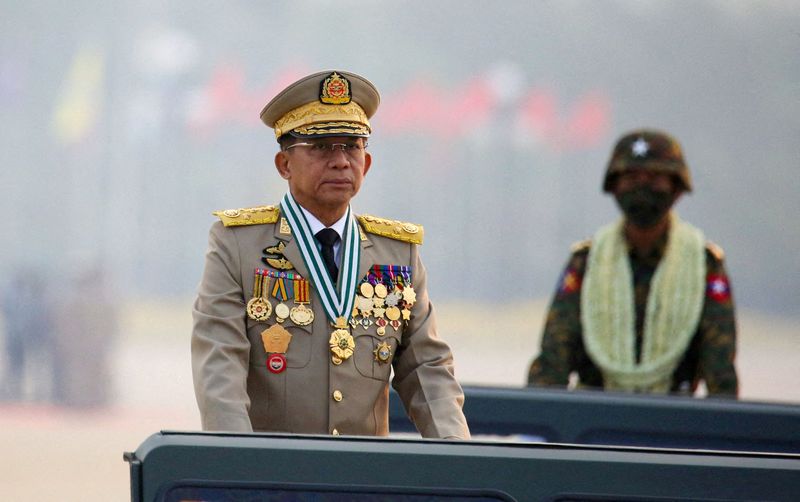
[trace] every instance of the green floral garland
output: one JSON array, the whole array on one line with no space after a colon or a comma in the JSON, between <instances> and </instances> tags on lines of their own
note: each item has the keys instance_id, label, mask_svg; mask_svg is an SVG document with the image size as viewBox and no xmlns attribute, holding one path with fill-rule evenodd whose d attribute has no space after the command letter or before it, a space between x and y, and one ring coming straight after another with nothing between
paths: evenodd
<instances>
[{"instance_id":1,"label":"green floral garland","mask_svg":"<svg viewBox=\"0 0 800 502\"><path fill-rule=\"evenodd\" d=\"M700 230L682 221L673 212L670 216L670 232L664 255L655 272L647 301L642 346L641 360L637 365L635 357L635 321L633 283L627 245L624 236L624 221L605 226L595 234L589 254L581 295L581 317L584 343L590 357L602 372L606 389L640 392L666 393L670 390L672 374L679 363L697 328L704 299L706 269L704 236Z\"/></svg>"}]
</instances>

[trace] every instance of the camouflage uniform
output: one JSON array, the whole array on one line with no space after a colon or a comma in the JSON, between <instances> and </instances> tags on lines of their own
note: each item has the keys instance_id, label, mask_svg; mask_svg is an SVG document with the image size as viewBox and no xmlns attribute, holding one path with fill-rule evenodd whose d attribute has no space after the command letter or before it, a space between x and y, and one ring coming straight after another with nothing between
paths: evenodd
<instances>
[{"instance_id":1,"label":"camouflage uniform","mask_svg":"<svg viewBox=\"0 0 800 502\"><path fill-rule=\"evenodd\" d=\"M737 376L733 365L736 341L735 315L728 277L724 267L722 253L715 245L709 244L706 249L707 283L705 301L697 330L684 357L673 374L672 392L692 395L701 379L705 381L709 394L736 396L738 391ZM542 339L541 352L530 367L527 384L541 386L566 386L571 372L577 372L580 386L603 389L603 376L584 349L580 316L580 293L591 243L585 242L575 248L564 271L549 311ZM667 240L666 234L648 256L639 256L631 251L629 255L634 283L636 322L637 357L641 347L645 310L651 281L665 248Z\"/></svg>"},{"instance_id":2,"label":"camouflage uniform","mask_svg":"<svg viewBox=\"0 0 800 502\"><path fill-rule=\"evenodd\" d=\"M734 363L736 340L735 316L728 277L723 264L723 252L715 244L706 243L706 292L698 327L682 359L673 373L671 392L689 395L694 393L700 380L704 380L709 394L735 397L738 393L738 383ZM581 288L585 273L591 242L587 241L576 246L563 273L549 311L542 338L540 355L530 365L527 385L552 386L567 386L571 372L577 372L579 386L602 389L604 385L602 374L585 349L581 319ZM674 138L660 131L645 129L631 132L619 139L612 153L603 184L603 192L612 193L618 176L639 169L670 174L679 190L692 191L692 183L680 146ZM653 277L664 254L668 239L666 232L655 244L649 254L641 256L629 245L628 257L632 273L635 309L636 361L640 359L647 302Z\"/></svg>"}]
</instances>

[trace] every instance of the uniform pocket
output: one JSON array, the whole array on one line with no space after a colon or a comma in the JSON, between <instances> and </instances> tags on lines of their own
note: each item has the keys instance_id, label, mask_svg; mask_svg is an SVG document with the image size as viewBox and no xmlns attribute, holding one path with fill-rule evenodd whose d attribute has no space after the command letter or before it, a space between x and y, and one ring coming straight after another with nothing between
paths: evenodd
<instances>
[{"instance_id":1,"label":"uniform pocket","mask_svg":"<svg viewBox=\"0 0 800 502\"><path fill-rule=\"evenodd\" d=\"M363 332L360 328L356 328L353 333L355 341L354 362L357 371L363 376L388 382L390 376L393 358L399 342L400 333L388 333L379 337L375 331Z\"/></svg>"}]
</instances>

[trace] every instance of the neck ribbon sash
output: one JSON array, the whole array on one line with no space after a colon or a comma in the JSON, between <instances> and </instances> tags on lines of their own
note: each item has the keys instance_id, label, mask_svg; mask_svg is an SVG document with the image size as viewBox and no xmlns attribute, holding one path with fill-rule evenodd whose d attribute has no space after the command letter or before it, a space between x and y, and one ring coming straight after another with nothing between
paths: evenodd
<instances>
[{"instance_id":1,"label":"neck ribbon sash","mask_svg":"<svg viewBox=\"0 0 800 502\"><path fill-rule=\"evenodd\" d=\"M344 234L342 241L342 263L340 269L340 278L337 289L328 273L307 220L300 207L288 191L281 202L281 211L285 216L291 228L292 234L296 239L306 266L319 293L327 315L331 322L335 322L343 317L346 322L351 315L354 303L360 255L359 233L357 223L348 204Z\"/></svg>"}]
</instances>

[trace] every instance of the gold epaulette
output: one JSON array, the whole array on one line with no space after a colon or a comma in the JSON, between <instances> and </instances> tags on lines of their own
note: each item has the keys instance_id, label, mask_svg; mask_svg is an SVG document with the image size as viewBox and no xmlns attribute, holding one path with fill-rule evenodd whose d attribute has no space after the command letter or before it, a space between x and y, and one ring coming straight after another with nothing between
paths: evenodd
<instances>
[{"instance_id":1,"label":"gold epaulette","mask_svg":"<svg viewBox=\"0 0 800 502\"><path fill-rule=\"evenodd\" d=\"M724 260L724 252L722 248L716 244L710 241L706 241L706 248L713 257L720 261Z\"/></svg>"},{"instance_id":2,"label":"gold epaulette","mask_svg":"<svg viewBox=\"0 0 800 502\"><path fill-rule=\"evenodd\" d=\"M214 211L212 214L220 218L225 227L236 226L275 223L279 217L279 207L272 205L267 206L261 206L249 208L230 209L219 211Z\"/></svg>"},{"instance_id":3,"label":"gold epaulette","mask_svg":"<svg viewBox=\"0 0 800 502\"><path fill-rule=\"evenodd\" d=\"M410 243L421 245L423 241L424 230L422 226L411 223L394 220L390 220L369 215L359 215L358 219L364 230L370 233Z\"/></svg>"},{"instance_id":4,"label":"gold epaulette","mask_svg":"<svg viewBox=\"0 0 800 502\"><path fill-rule=\"evenodd\" d=\"M585 239L585 240L574 242L570 247L571 253L582 252L580 251L588 250L591 246L591 239Z\"/></svg>"}]
</instances>

